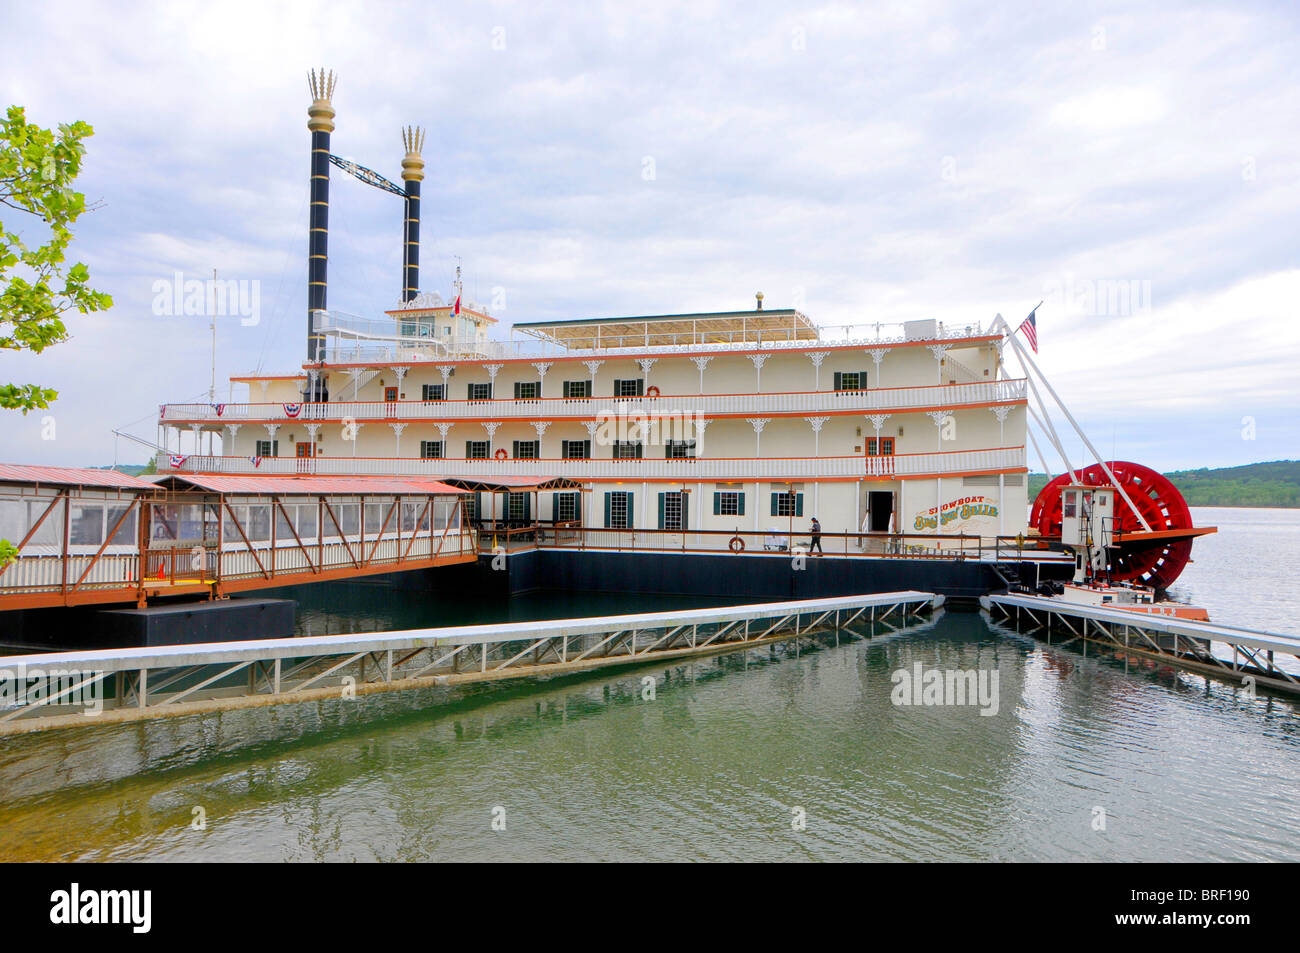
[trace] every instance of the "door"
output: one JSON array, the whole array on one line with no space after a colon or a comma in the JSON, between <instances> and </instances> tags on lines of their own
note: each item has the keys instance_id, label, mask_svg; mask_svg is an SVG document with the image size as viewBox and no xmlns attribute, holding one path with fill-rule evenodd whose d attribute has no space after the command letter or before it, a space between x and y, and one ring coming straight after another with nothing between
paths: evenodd
<instances>
[{"instance_id":1,"label":"door","mask_svg":"<svg viewBox=\"0 0 1300 953\"><path fill-rule=\"evenodd\" d=\"M894 495L892 491L869 491L868 496L868 532L877 533L885 533L889 531L891 517L893 513Z\"/></svg>"},{"instance_id":2,"label":"door","mask_svg":"<svg viewBox=\"0 0 1300 953\"><path fill-rule=\"evenodd\" d=\"M309 458L314 456L314 448L312 442L297 442L295 446L297 458Z\"/></svg>"}]
</instances>

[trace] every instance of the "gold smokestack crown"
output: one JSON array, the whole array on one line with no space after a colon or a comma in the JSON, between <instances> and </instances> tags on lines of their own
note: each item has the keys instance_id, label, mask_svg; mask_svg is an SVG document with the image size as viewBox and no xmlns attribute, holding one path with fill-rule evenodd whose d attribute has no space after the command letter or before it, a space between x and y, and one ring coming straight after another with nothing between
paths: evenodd
<instances>
[{"instance_id":1,"label":"gold smokestack crown","mask_svg":"<svg viewBox=\"0 0 1300 953\"><path fill-rule=\"evenodd\" d=\"M336 75L332 70L327 73L323 67L319 71L309 70L309 89L314 99L308 111L309 115L308 129L314 132L319 131L330 133L334 130L335 111L331 104L336 82Z\"/></svg>"},{"instance_id":2,"label":"gold smokestack crown","mask_svg":"<svg viewBox=\"0 0 1300 953\"><path fill-rule=\"evenodd\" d=\"M408 127L402 130L402 139L406 152L402 162L402 178L405 182L409 180L420 181L424 178L424 169L425 163L421 156L425 138L425 132L419 127Z\"/></svg>"}]
</instances>

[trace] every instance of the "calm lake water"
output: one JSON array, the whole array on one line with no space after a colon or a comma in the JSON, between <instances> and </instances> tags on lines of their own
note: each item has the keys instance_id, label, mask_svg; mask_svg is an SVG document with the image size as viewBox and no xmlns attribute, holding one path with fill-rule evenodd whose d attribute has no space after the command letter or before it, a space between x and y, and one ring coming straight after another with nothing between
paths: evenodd
<instances>
[{"instance_id":1,"label":"calm lake water","mask_svg":"<svg viewBox=\"0 0 1300 953\"><path fill-rule=\"evenodd\" d=\"M866 640L846 632L807 643L692 662L489 687L438 689L0 740L0 855L8 859L298 860L1050 860L1300 860L1300 725L1296 706L1176 672L1053 648L990 623L980 613L948 612L906 631ZM1226 622L1296 633L1297 599L1286 586L1300 549L1300 511L1197 510L1197 522L1220 526L1220 534L1202 541L1177 590ZM464 614L415 595L356 585L345 599L303 606L302 624L317 633L468 621L630 611L648 606L611 597L529 598ZM997 713L985 716L975 707L902 707L891 703L892 673L918 664L943 669L997 668L999 688ZM657 679L653 702L640 696L644 675ZM195 807L206 815L206 830L191 829ZM497 808L504 809L505 831L492 829Z\"/></svg>"}]
</instances>

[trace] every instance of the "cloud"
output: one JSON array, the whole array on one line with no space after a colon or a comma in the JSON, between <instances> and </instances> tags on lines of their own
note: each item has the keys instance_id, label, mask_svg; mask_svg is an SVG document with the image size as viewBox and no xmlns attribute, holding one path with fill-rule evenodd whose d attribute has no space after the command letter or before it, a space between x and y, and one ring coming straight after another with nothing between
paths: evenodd
<instances>
[{"instance_id":1,"label":"cloud","mask_svg":"<svg viewBox=\"0 0 1300 953\"><path fill-rule=\"evenodd\" d=\"M382 18L352 4L9 5L0 16L0 87L43 125L82 117L95 125L81 187L104 207L82 220L72 254L117 301L110 314L71 318L74 339L36 358L6 355L2 377L60 387L58 441L42 442L34 419L0 415L6 458L73 465L111 460L113 427L143 419L144 434L159 402L207 394L210 338L207 321L152 315L151 282L178 272L260 281L262 316L256 327L217 323L218 392L228 375L295 368L304 353L308 144L305 69L323 64L340 72L334 150L396 179L402 124L428 127L421 256L424 288L446 292L459 256L474 300L505 288L508 321L748 307L758 289L775 308L802 294L812 318L829 325L935 317L957 322L1019 316L1063 284L1149 283L1150 303L1141 313L1090 313L1050 300L1039 313L1043 366L1101 444L1112 431L1157 467L1295 456L1296 273L1294 226L1300 206L1300 147L1287 122L1300 105L1295 15L1282 6L1200 6L1194 16L1167 2L1131 9L1098 4L1002 13L939 1L870 6L713 3L642 7L611 3L569 12L500 3L434 11L420 3L386 5ZM400 283L400 200L337 174L331 184L330 307L370 315L394 304ZM1260 421L1255 444L1240 440L1241 417Z\"/></svg>"}]
</instances>

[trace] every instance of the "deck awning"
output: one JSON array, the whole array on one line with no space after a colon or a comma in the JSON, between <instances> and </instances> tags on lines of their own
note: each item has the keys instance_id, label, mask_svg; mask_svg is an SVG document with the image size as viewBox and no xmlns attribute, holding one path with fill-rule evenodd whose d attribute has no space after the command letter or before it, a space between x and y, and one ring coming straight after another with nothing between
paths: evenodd
<instances>
[{"instance_id":1,"label":"deck awning","mask_svg":"<svg viewBox=\"0 0 1300 953\"><path fill-rule=\"evenodd\" d=\"M805 315L795 309L784 309L582 319L558 321L515 323L514 330L570 348L606 348L691 345L718 343L738 344L770 341L819 340L819 330Z\"/></svg>"},{"instance_id":2,"label":"deck awning","mask_svg":"<svg viewBox=\"0 0 1300 953\"><path fill-rule=\"evenodd\" d=\"M482 477L464 478L449 478L447 482L466 491L477 492L525 492L559 490L582 490L583 482L564 477L492 476L486 475Z\"/></svg>"},{"instance_id":3,"label":"deck awning","mask_svg":"<svg viewBox=\"0 0 1300 953\"><path fill-rule=\"evenodd\" d=\"M142 491L154 491L155 484L115 470L88 468L73 468L11 464L0 464L0 482L39 485L74 486L113 489L126 489Z\"/></svg>"},{"instance_id":4,"label":"deck awning","mask_svg":"<svg viewBox=\"0 0 1300 953\"><path fill-rule=\"evenodd\" d=\"M193 489L230 495L306 495L319 496L398 495L465 494L465 490L446 482L424 478L344 476L248 476L193 474L176 474L159 481L158 485L171 490Z\"/></svg>"}]
</instances>

